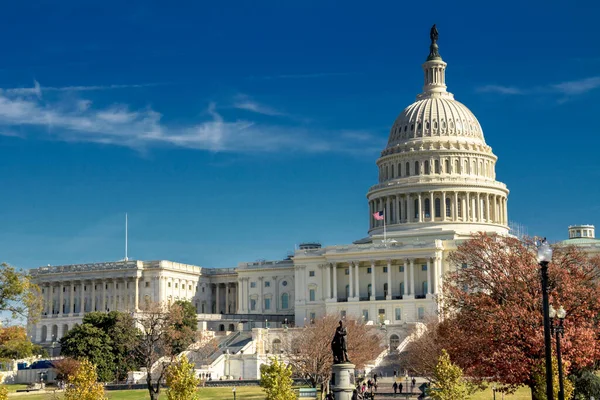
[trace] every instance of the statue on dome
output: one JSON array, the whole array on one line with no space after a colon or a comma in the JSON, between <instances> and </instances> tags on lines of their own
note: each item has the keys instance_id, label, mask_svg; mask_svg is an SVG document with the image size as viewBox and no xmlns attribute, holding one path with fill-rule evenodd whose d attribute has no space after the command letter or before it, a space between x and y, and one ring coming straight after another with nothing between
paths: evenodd
<instances>
[{"instance_id":1,"label":"statue on dome","mask_svg":"<svg viewBox=\"0 0 600 400\"><path fill-rule=\"evenodd\" d=\"M439 36L437 28L436 29L436 24L434 24L431 29L430 32L430 36L431 42L432 44L436 44Z\"/></svg>"},{"instance_id":2,"label":"statue on dome","mask_svg":"<svg viewBox=\"0 0 600 400\"><path fill-rule=\"evenodd\" d=\"M340 319L339 325L336 329L334 337L331 343L331 347L333 355L333 364L349 363L350 362L348 358L346 338L347 334L347 328L343 326L343 323Z\"/></svg>"}]
</instances>

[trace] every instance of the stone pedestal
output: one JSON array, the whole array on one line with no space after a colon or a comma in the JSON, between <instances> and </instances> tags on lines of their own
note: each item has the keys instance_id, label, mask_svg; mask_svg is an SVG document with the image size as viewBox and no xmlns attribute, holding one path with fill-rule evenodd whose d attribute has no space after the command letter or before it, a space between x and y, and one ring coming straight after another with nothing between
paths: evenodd
<instances>
[{"instance_id":1,"label":"stone pedestal","mask_svg":"<svg viewBox=\"0 0 600 400\"><path fill-rule=\"evenodd\" d=\"M334 395L335 400L351 400L354 388L356 388L354 372L355 365L350 363L343 363L341 364L333 364L332 369L332 378L330 387Z\"/></svg>"}]
</instances>

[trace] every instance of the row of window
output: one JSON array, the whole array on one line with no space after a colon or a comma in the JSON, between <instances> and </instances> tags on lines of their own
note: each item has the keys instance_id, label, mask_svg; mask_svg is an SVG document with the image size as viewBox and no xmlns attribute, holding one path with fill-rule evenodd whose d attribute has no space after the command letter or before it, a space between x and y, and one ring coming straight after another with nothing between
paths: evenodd
<instances>
[{"instance_id":1,"label":"row of window","mask_svg":"<svg viewBox=\"0 0 600 400\"><path fill-rule=\"evenodd\" d=\"M449 130L454 130L455 126L457 131L461 131L464 126L467 130L476 131L477 129L476 125L471 121L467 121L458 119L454 120L449 120L448 125L443 118L438 126L438 120L433 120L432 125L429 121L425 121L425 132L429 131L432 126L434 131L437 131L438 127L441 127L442 131L449 127ZM415 123L410 124L392 126L392 135L396 138L400 137L404 138L409 137L413 137L413 135L406 135L407 131L414 132L415 130ZM418 122L416 127L418 133L423 133L423 123Z\"/></svg>"},{"instance_id":2,"label":"row of window","mask_svg":"<svg viewBox=\"0 0 600 400\"><path fill-rule=\"evenodd\" d=\"M255 281L250 282L250 288L256 288L257 286L257 282ZM271 282L269 281L264 281L264 287L269 287L271 286ZM282 286L287 286L287 281L283 280L285 281L282 281ZM310 271L311 275L309 276L314 276L314 271Z\"/></svg>"},{"instance_id":3,"label":"row of window","mask_svg":"<svg viewBox=\"0 0 600 400\"><path fill-rule=\"evenodd\" d=\"M289 294L284 292L281 296L281 309L288 309L289 307ZM270 310L271 308L271 298L264 298L263 301L263 310ZM250 299L250 310L255 311L257 306L257 299Z\"/></svg>"},{"instance_id":4,"label":"row of window","mask_svg":"<svg viewBox=\"0 0 600 400\"><path fill-rule=\"evenodd\" d=\"M479 175L492 178L492 165L490 161L486 160L472 161L469 169L469 161L465 160L461 163L456 158L451 165L450 159L443 159L443 172L441 168L440 160L434 160L432 165L428 159L422 162L416 161L411 166L411 162L405 162L404 169L402 163L391 163L379 166L379 174L380 182L390 179L419 175L425 175L446 173Z\"/></svg>"},{"instance_id":5,"label":"row of window","mask_svg":"<svg viewBox=\"0 0 600 400\"><path fill-rule=\"evenodd\" d=\"M147 280L144 284L144 288L149 288L151 283ZM102 285L94 285L94 290L98 290L98 287L102 288ZM103 289L109 290L109 284L105 284ZM73 292L77 292L78 285L73 287ZM130 284L131 283L127 282L125 288L128 289L130 288ZM67 287L63 286L63 293L67 293ZM83 285L84 291L87 291L88 285ZM192 285L188 285L188 290L191 291L192 289ZM175 289L179 288L178 283L175 283ZM168 287L171 288L171 282L168 282ZM119 283L116 284L116 289L119 289ZM184 283L181 286L182 289L185 289ZM45 289L42 287L42 293L45 293ZM55 293L55 288L53 287L52 293ZM198 291L198 285L194 288ZM202 292L204 292L204 287L202 287Z\"/></svg>"}]
</instances>

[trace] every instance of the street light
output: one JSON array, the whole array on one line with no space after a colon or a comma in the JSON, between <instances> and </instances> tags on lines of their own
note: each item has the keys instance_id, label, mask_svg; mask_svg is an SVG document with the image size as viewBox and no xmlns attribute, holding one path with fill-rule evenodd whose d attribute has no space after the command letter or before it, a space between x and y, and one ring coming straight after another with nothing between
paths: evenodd
<instances>
[{"instance_id":1,"label":"street light","mask_svg":"<svg viewBox=\"0 0 600 400\"><path fill-rule=\"evenodd\" d=\"M493 396L493 400L496 400L496 385L494 385L492 386Z\"/></svg>"},{"instance_id":2,"label":"street light","mask_svg":"<svg viewBox=\"0 0 600 400\"><path fill-rule=\"evenodd\" d=\"M554 400L552 378L553 378L552 369L552 358L550 323L548 293L548 265L552 258L552 250L545 238L544 239L538 248L538 252L537 256L541 271L543 307L544 338L545 348L546 380L546 392L547 400Z\"/></svg>"},{"instance_id":3,"label":"street light","mask_svg":"<svg viewBox=\"0 0 600 400\"><path fill-rule=\"evenodd\" d=\"M234 386L232 390L234 400L236 399L236 387Z\"/></svg>"},{"instance_id":4,"label":"street light","mask_svg":"<svg viewBox=\"0 0 600 400\"><path fill-rule=\"evenodd\" d=\"M558 396L559 400L564 400L564 395L563 374L561 354L560 338L564 335L564 327L563 323L566 316L566 312L562 306L560 307L558 311L551 306L550 305L549 316L552 321L551 325L552 333L556 334L557 361L558 363L559 385L559 391ZM558 319L558 324L555 324L554 319L556 316Z\"/></svg>"},{"instance_id":5,"label":"street light","mask_svg":"<svg viewBox=\"0 0 600 400\"><path fill-rule=\"evenodd\" d=\"M405 372L406 388L406 397L408 400L409 396L409 390L408 392L409 384L409 378L408 371Z\"/></svg>"}]
</instances>

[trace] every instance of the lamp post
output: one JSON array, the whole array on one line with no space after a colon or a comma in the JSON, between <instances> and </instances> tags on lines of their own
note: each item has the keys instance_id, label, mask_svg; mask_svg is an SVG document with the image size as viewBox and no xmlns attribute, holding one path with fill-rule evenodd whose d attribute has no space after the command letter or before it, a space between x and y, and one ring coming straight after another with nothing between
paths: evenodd
<instances>
[{"instance_id":1,"label":"lamp post","mask_svg":"<svg viewBox=\"0 0 600 400\"><path fill-rule=\"evenodd\" d=\"M538 248L538 260L541 271L543 307L544 338L545 348L546 380L546 392L547 400L554 400L552 378L553 378L552 369L552 357L549 309L548 290L548 265L552 258L552 250L545 238L544 239Z\"/></svg>"},{"instance_id":2,"label":"lamp post","mask_svg":"<svg viewBox=\"0 0 600 400\"><path fill-rule=\"evenodd\" d=\"M235 385L232 390L234 400L236 399L236 390Z\"/></svg>"},{"instance_id":3,"label":"lamp post","mask_svg":"<svg viewBox=\"0 0 600 400\"><path fill-rule=\"evenodd\" d=\"M408 392L409 384L409 378L408 371L406 371L405 374L405 378L406 384L405 389L406 387L406 397L408 400L409 396L409 390Z\"/></svg>"},{"instance_id":4,"label":"lamp post","mask_svg":"<svg viewBox=\"0 0 600 400\"><path fill-rule=\"evenodd\" d=\"M496 400L496 385L494 385L492 386L493 396L493 400Z\"/></svg>"},{"instance_id":5,"label":"lamp post","mask_svg":"<svg viewBox=\"0 0 600 400\"><path fill-rule=\"evenodd\" d=\"M563 323L566 316L566 312L562 306L560 307L558 311L551 306L550 305L549 316L552 321L551 325L552 333L556 334L557 361L558 363L559 385L559 391L558 396L559 400L564 400L564 393L563 374L561 352L560 340L564 333L564 327ZM555 324L554 319L556 316L558 319L558 324Z\"/></svg>"}]
</instances>

